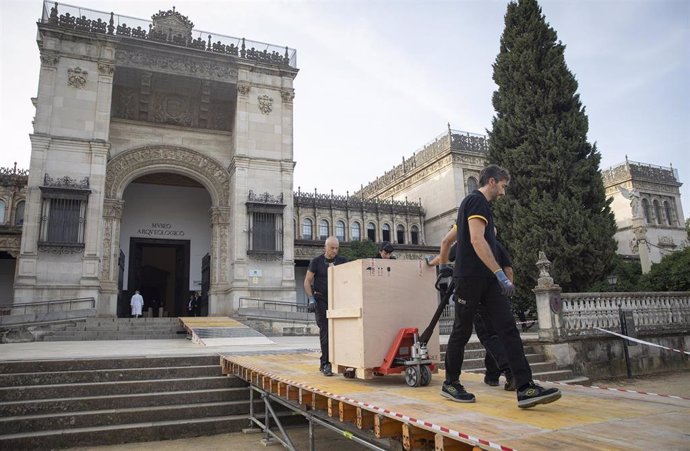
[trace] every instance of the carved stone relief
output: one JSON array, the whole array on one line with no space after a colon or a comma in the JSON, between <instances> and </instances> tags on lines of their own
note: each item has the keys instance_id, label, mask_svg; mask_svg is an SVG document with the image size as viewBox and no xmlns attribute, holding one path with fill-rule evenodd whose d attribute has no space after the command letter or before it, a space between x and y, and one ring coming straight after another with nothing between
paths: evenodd
<instances>
[{"instance_id":1,"label":"carved stone relief","mask_svg":"<svg viewBox=\"0 0 690 451\"><path fill-rule=\"evenodd\" d=\"M46 51L42 51L40 56L42 64L45 67L51 68L55 68L58 63L60 58L58 54L53 52Z\"/></svg>"},{"instance_id":2,"label":"carved stone relief","mask_svg":"<svg viewBox=\"0 0 690 451\"><path fill-rule=\"evenodd\" d=\"M142 148L130 150L119 155L108 162L106 173L105 193L107 198L116 199L125 190L123 185L130 175L147 167L156 166L186 168L192 177L197 174L212 184L207 186L212 198L220 206L228 206L228 197L230 182L229 175L224 167L211 158L192 150L171 146L147 146Z\"/></svg>"},{"instance_id":3,"label":"carved stone relief","mask_svg":"<svg viewBox=\"0 0 690 451\"><path fill-rule=\"evenodd\" d=\"M293 99L294 99L295 95L294 91L281 91L281 96L283 103L292 103Z\"/></svg>"},{"instance_id":4,"label":"carved stone relief","mask_svg":"<svg viewBox=\"0 0 690 451\"><path fill-rule=\"evenodd\" d=\"M243 83L238 83L237 86L237 90L239 94L247 96L250 91L251 87L249 84Z\"/></svg>"},{"instance_id":5,"label":"carved stone relief","mask_svg":"<svg viewBox=\"0 0 690 451\"><path fill-rule=\"evenodd\" d=\"M272 107L273 99L267 95L260 95L262 96L258 96L258 101L259 109L262 113L267 115L272 111Z\"/></svg>"},{"instance_id":6,"label":"carved stone relief","mask_svg":"<svg viewBox=\"0 0 690 451\"><path fill-rule=\"evenodd\" d=\"M213 61L181 55L164 54L140 50L120 49L115 52L115 61L118 66L131 67L147 70L189 76L196 78L204 78L221 81L226 81L234 82L237 78L237 70L229 63L217 61Z\"/></svg>"},{"instance_id":7,"label":"carved stone relief","mask_svg":"<svg viewBox=\"0 0 690 451\"><path fill-rule=\"evenodd\" d=\"M113 75L115 70L115 66L111 64L99 62L98 65L98 70L101 75L109 76Z\"/></svg>"},{"instance_id":8,"label":"carved stone relief","mask_svg":"<svg viewBox=\"0 0 690 451\"><path fill-rule=\"evenodd\" d=\"M77 66L78 67L70 68L68 70L68 85L80 89L84 87L86 83L88 76L88 71L84 70Z\"/></svg>"},{"instance_id":9,"label":"carved stone relief","mask_svg":"<svg viewBox=\"0 0 690 451\"><path fill-rule=\"evenodd\" d=\"M153 97L153 115L154 122L178 125L190 127L193 120L191 110L190 99L186 96L174 94L155 93Z\"/></svg>"}]
</instances>

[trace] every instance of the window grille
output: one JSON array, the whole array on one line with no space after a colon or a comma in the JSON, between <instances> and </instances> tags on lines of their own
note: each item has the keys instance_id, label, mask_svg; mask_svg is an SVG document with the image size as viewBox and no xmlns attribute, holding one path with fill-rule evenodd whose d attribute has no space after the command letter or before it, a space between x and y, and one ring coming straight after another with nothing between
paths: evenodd
<instances>
[{"instance_id":1,"label":"window grille","mask_svg":"<svg viewBox=\"0 0 690 451\"><path fill-rule=\"evenodd\" d=\"M57 249L62 253L80 252L84 246L85 238L87 202L90 193L88 176L79 182L67 176L55 180L45 173L44 184L40 187L42 199L39 232L39 249L53 251ZM21 215L23 219L23 205Z\"/></svg>"},{"instance_id":2,"label":"window grille","mask_svg":"<svg viewBox=\"0 0 690 451\"><path fill-rule=\"evenodd\" d=\"M383 241L392 241L391 238L391 232L390 227L388 224L384 224L382 227L382 237Z\"/></svg>"},{"instance_id":3,"label":"window grille","mask_svg":"<svg viewBox=\"0 0 690 451\"><path fill-rule=\"evenodd\" d=\"M404 226L400 225L398 225L396 229L396 235L397 243L400 244L404 244L405 242L405 231Z\"/></svg>"},{"instance_id":4,"label":"window grille","mask_svg":"<svg viewBox=\"0 0 690 451\"><path fill-rule=\"evenodd\" d=\"M468 194L477 189L477 180L473 177L469 177L467 180L467 184Z\"/></svg>"},{"instance_id":5,"label":"window grille","mask_svg":"<svg viewBox=\"0 0 690 451\"><path fill-rule=\"evenodd\" d=\"M351 228L351 237L352 241L360 241L361 239L361 227L359 223L357 222L353 222Z\"/></svg>"},{"instance_id":6,"label":"window grille","mask_svg":"<svg viewBox=\"0 0 690 451\"><path fill-rule=\"evenodd\" d=\"M668 201L664 201L664 207L668 225L674 225L674 219L673 211Z\"/></svg>"},{"instance_id":7,"label":"window grille","mask_svg":"<svg viewBox=\"0 0 690 451\"><path fill-rule=\"evenodd\" d=\"M303 220L302 227L302 238L306 240L310 240L313 239L313 224L311 220L307 218Z\"/></svg>"},{"instance_id":8,"label":"window grille","mask_svg":"<svg viewBox=\"0 0 690 451\"><path fill-rule=\"evenodd\" d=\"M373 222L369 222L367 225L367 238L371 241L376 241L376 227Z\"/></svg>"},{"instance_id":9,"label":"window grille","mask_svg":"<svg viewBox=\"0 0 690 451\"><path fill-rule=\"evenodd\" d=\"M415 245L419 244L419 230L417 226L412 226L411 229L411 243Z\"/></svg>"},{"instance_id":10,"label":"window grille","mask_svg":"<svg viewBox=\"0 0 690 451\"><path fill-rule=\"evenodd\" d=\"M344 241L345 239L345 225L343 221L339 220L336 223L335 232L336 238L340 241Z\"/></svg>"},{"instance_id":11,"label":"window grille","mask_svg":"<svg viewBox=\"0 0 690 451\"><path fill-rule=\"evenodd\" d=\"M5 220L5 217L6 205L4 201L0 200L0 224L4 224Z\"/></svg>"},{"instance_id":12,"label":"window grille","mask_svg":"<svg viewBox=\"0 0 690 451\"><path fill-rule=\"evenodd\" d=\"M319 221L319 239L321 240L325 240L328 238L329 234L329 224L327 220L323 219Z\"/></svg>"},{"instance_id":13,"label":"window grille","mask_svg":"<svg viewBox=\"0 0 690 451\"><path fill-rule=\"evenodd\" d=\"M282 252L283 248L282 217L282 213L263 212L255 211L250 214L249 219L250 222L249 227L250 236L249 245L249 251L260 253L265 253Z\"/></svg>"},{"instance_id":14,"label":"window grille","mask_svg":"<svg viewBox=\"0 0 690 451\"><path fill-rule=\"evenodd\" d=\"M646 223L651 223L650 218L650 209L649 202L646 198L642 198L642 205L644 217Z\"/></svg>"},{"instance_id":15,"label":"window grille","mask_svg":"<svg viewBox=\"0 0 690 451\"><path fill-rule=\"evenodd\" d=\"M654 212L656 219L657 224L662 224L662 220L661 209L658 201L654 200L653 202Z\"/></svg>"}]
</instances>

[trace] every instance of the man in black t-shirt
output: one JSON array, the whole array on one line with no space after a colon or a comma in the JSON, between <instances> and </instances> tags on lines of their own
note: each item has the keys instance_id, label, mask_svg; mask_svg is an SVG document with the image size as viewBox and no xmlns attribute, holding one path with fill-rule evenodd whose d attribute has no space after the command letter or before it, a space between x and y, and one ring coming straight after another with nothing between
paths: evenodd
<instances>
[{"instance_id":1,"label":"man in black t-shirt","mask_svg":"<svg viewBox=\"0 0 690 451\"><path fill-rule=\"evenodd\" d=\"M304 282L304 290L309 300L308 311L315 313L317 325L319 328L320 348L321 346L320 370L325 376L333 376L329 355L328 332L328 322L326 314L328 307L328 267L348 262L345 257L338 256L339 242L336 237L332 236L326 239L324 246L324 253L312 259L310 262Z\"/></svg>"},{"instance_id":2,"label":"man in black t-shirt","mask_svg":"<svg viewBox=\"0 0 690 451\"><path fill-rule=\"evenodd\" d=\"M518 407L527 408L555 401L562 396L557 388L546 389L534 383L530 367L526 360L520 336L507 297L514 295L515 287L496 260L496 238L492 211L489 203L504 195L510 178L507 171L495 165L489 165L480 172L479 188L465 197L458 210L456 261L454 276L458 303L455 310L455 319L446 350L446 379L442 387L441 395L457 402L475 402L475 396L464 389L459 380L464 356L464 349L471 335L474 316L480 303L484 306L485 320L490 322L502 344L517 388ZM447 255L440 255L442 265L447 261Z\"/></svg>"}]
</instances>

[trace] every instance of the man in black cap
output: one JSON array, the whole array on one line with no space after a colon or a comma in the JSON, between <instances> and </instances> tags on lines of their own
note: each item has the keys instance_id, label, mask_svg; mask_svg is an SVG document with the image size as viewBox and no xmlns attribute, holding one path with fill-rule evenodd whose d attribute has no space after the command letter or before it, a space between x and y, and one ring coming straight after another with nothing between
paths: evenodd
<instances>
[{"instance_id":1,"label":"man in black cap","mask_svg":"<svg viewBox=\"0 0 690 451\"><path fill-rule=\"evenodd\" d=\"M379 246L378 254L372 258L387 259L396 259L392 254L395 250L391 243L387 241L383 241Z\"/></svg>"}]
</instances>

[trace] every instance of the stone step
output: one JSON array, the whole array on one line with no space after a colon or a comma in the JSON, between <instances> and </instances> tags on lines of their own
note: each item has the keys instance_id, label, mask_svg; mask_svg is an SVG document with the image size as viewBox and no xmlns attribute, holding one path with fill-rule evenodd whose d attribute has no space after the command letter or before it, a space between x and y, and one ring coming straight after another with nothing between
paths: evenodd
<instances>
[{"instance_id":1,"label":"stone step","mask_svg":"<svg viewBox=\"0 0 690 451\"><path fill-rule=\"evenodd\" d=\"M222 376L221 368L217 365L172 367L136 368L88 370L33 373L22 373L0 374L0 387L12 387L57 384L72 384L90 382L94 383L101 382L129 381L138 380L158 380L165 379Z\"/></svg>"},{"instance_id":2,"label":"stone step","mask_svg":"<svg viewBox=\"0 0 690 451\"><path fill-rule=\"evenodd\" d=\"M235 401L248 399L248 387L237 387L210 389L127 394L62 398L55 398L25 401L0 402L0 418L5 417L94 410L115 409L155 406L168 406L172 405Z\"/></svg>"},{"instance_id":3,"label":"stone step","mask_svg":"<svg viewBox=\"0 0 690 451\"><path fill-rule=\"evenodd\" d=\"M36 431L42 431L94 427L102 425L117 425L133 423L143 420L148 422L181 420L191 418L203 418L245 414L249 412L249 400L243 400L223 402L212 402L192 404L183 404L168 406L152 406L116 409L93 410L74 412L67 412L33 415L14 416L0 418L0 435ZM254 400L254 412L263 412L264 404L261 400Z\"/></svg>"},{"instance_id":4,"label":"stone step","mask_svg":"<svg viewBox=\"0 0 690 451\"><path fill-rule=\"evenodd\" d=\"M483 353L480 358L468 358L466 353L463 362L462 370L466 371L478 369L484 369L484 357ZM526 357L531 366L533 367L538 364L546 363L544 354L527 354ZM439 365L441 368L445 368L445 364L443 360Z\"/></svg>"},{"instance_id":5,"label":"stone step","mask_svg":"<svg viewBox=\"0 0 690 451\"><path fill-rule=\"evenodd\" d=\"M0 387L0 402L76 397L93 397L101 395L115 395L185 391L192 390L200 390L219 389L247 385L240 378L229 378L225 376L211 377L164 379L85 383L60 384L10 387Z\"/></svg>"},{"instance_id":6,"label":"stone step","mask_svg":"<svg viewBox=\"0 0 690 451\"><path fill-rule=\"evenodd\" d=\"M486 352L483 346L473 349L465 349L465 354L464 352L465 359L483 358ZM540 352L532 346L524 346L524 351L526 355L535 354L539 354ZM445 349L441 353L441 358L445 360Z\"/></svg>"},{"instance_id":7,"label":"stone step","mask_svg":"<svg viewBox=\"0 0 690 451\"><path fill-rule=\"evenodd\" d=\"M111 334L99 336L92 336L88 337L79 335L75 335L62 336L56 336L48 335L44 336L42 341L84 341L107 340L134 340L157 339L182 339L186 338L185 334L172 334L160 335L156 334L144 335Z\"/></svg>"},{"instance_id":8,"label":"stone step","mask_svg":"<svg viewBox=\"0 0 690 451\"><path fill-rule=\"evenodd\" d=\"M13 373L44 372L77 371L86 370L146 368L157 368L169 366L181 367L186 366L219 365L219 357L215 355L192 355L190 356L152 357L125 357L114 359L108 358L56 360L10 361L0 362L0 374Z\"/></svg>"},{"instance_id":9,"label":"stone step","mask_svg":"<svg viewBox=\"0 0 690 451\"><path fill-rule=\"evenodd\" d=\"M0 436L0 449L15 450L44 449L115 444L134 442L158 441L215 434L238 432L248 426L247 414L201 418L190 418L181 420L165 421L150 421L146 422L59 430L29 432L10 434Z\"/></svg>"}]
</instances>

